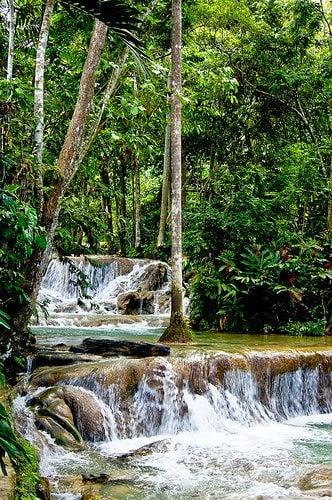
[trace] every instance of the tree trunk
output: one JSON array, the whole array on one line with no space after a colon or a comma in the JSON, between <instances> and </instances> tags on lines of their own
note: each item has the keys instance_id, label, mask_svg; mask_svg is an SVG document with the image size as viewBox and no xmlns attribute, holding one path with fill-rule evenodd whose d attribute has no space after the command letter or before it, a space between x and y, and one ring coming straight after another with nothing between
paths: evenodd
<instances>
[{"instance_id":1,"label":"tree trunk","mask_svg":"<svg viewBox=\"0 0 332 500\"><path fill-rule=\"evenodd\" d=\"M329 231L332 231L332 158L331 156L330 167L329 183L328 200L328 218L327 222Z\"/></svg>"},{"instance_id":2,"label":"tree trunk","mask_svg":"<svg viewBox=\"0 0 332 500\"><path fill-rule=\"evenodd\" d=\"M6 20L8 32L8 42L7 65L7 73L6 77L7 81L13 81L13 71L14 49L15 25L15 11L14 4L13 0L6 0L1 2L0 3L1 14L0 20L1 22L3 17ZM2 156L5 156L6 144L6 139L8 124L8 118L2 116L1 120L0 139L0 152ZM3 166L3 170L0 174L0 180L3 181L5 177L5 169Z\"/></svg>"},{"instance_id":3,"label":"tree trunk","mask_svg":"<svg viewBox=\"0 0 332 500\"><path fill-rule=\"evenodd\" d=\"M182 157L181 136L181 103L180 99L181 87L181 56L182 34L182 11L181 0L173 0L172 7L172 84L171 107L171 189L172 211L172 282L171 313L170 324L161 337L159 342L186 343L191 341L190 331L183 314L182 258L182 169L181 161Z\"/></svg>"},{"instance_id":4,"label":"tree trunk","mask_svg":"<svg viewBox=\"0 0 332 500\"><path fill-rule=\"evenodd\" d=\"M126 160L123 156L120 161L119 170L119 186L116 198L117 204L117 220L120 251L121 255L126 255L127 246L126 243L126 217L127 213L126 200Z\"/></svg>"},{"instance_id":5,"label":"tree trunk","mask_svg":"<svg viewBox=\"0 0 332 500\"><path fill-rule=\"evenodd\" d=\"M168 203L170 191L171 169L171 117L170 112L167 112L166 119L165 135L164 148L164 155L163 172L162 189L161 210L160 217L159 230L157 242L157 249L163 246L165 242L166 226L167 222L168 208ZM171 85L171 81L169 77L168 82L168 87L172 86Z\"/></svg>"},{"instance_id":6,"label":"tree trunk","mask_svg":"<svg viewBox=\"0 0 332 500\"><path fill-rule=\"evenodd\" d=\"M12 317L10 333L0 331L0 345L5 363L5 367L8 378L17 371L18 367L15 360L31 349L35 338L29 333L28 327L31 316L35 308L39 289L51 255L54 233L57 226L61 200L77 168L76 160L82 140L84 128L93 100L96 75L106 38L107 26L96 19L87 56L82 73L78 97L75 108L57 164L57 168L52 185L50 186L48 199L44 202L41 220L46 232L47 244L44 250L36 249L27 263L25 290L30 300L22 305L17 305L15 313Z\"/></svg>"},{"instance_id":7,"label":"tree trunk","mask_svg":"<svg viewBox=\"0 0 332 500\"><path fill-rule=\"evenodd\" d=\"M45 6L43 18L40 30L36 54L34 93L34 110L36 122L35 133L34 137L35 143L35 150L37 161L37 174L36 179L37 203L39 216L42 216L43 204L43 179L42 181L43 147L44 121L44 79L45 57L50 24L54 6L55 0L48 0Z\"/></svg>"},{"instance_id":8,"label":"tree trunk","mask_svg":"<svg viewBox=\"0 0 332 500\"><path fill-rule=\"evenodd\" d=\"M138 159L134 157L132 161L134 180L134 201L133 205L134 221L134 246L136 250L139 250L141 246L140 217L140 211L141 213L140 207L141 203L140 198L140 168ZM134 150L133 152L134 156L135 154Z\"/></svg>"},{"instance_id":9,"label":"tree trunk","mask_svg":"<svg viewBox=\"0 0 332 500\"><path fill-rule=\"evenodd\" d=\"M106 89L99 104L97 113L92 122L90 128L87 129L82 144L81 150L77 160L78 165L82 162L87 153L87 152L97 133L103 116L108 103L118 87L120 77L122 74L127 59L129 54L129 47L125 46L118 58L116 62L110 79L107 84ZM158 2L158 0L153 0L141 16L141 21L139 27L145 21Z\"/></svg>"},{"instance_id":10,"label":"tree trunk","mask_svg":"<svg viewBox=\"0 0 332 500\"><path fill-rule=\"evenodd\" d=\"M10 81L13 79L13 72L14 50L15 26L15 15L14 0L7 0L8 4L8 12L7 16L8 28L8 45L7 68L7 80Z\"/></svg>"},{"instance_id":11,"label":"tree trunk","mask_svg":"<svg viewBox=\"0 0 332 500\"><path fill-rule=\"evenodd\" d=\"M103 209L105 214L106 224L107 229L106 234L107 252L110 253L114 251L114 231L113 226L112 205L112 201L110 181L108 169L108 165L109 161L106 155L101 163L100 168L100 175L103 183L106 188L105 192L102 196Z\"/></svg>"}]
</instances>

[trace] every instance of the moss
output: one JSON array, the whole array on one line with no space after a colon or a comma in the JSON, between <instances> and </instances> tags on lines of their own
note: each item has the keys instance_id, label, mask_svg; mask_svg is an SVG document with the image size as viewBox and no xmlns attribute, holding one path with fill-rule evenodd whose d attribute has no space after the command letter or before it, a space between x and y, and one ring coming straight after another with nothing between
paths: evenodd
<instances>
[{"instance_id":1,"label":"moss","mask_svg":"<svg viewBox=\"0 0 332 500\"><path fill-rule=\"evenodd\" d=\"M192 342L192 338L189 326L184 318L182 313L178 312L171 315L170 324L166 329L162 335L159 340L160 343L168 343L187 344Z\"/></svg>"},{"instance_id":2,"label":"moss","mask_svg":"<svg viewBox=\"0 0 332 500\"><path fill-rule=\"evenodd\" d=\"M14 491L14 500L35 500L39 499L38 490L40 482L40 477L38 471L38 462L35 450L26 440L20 438L19 441L25 452L25 454L20 454L14 466L16 477L16 483Z\"/></svg>"}]
</instances>

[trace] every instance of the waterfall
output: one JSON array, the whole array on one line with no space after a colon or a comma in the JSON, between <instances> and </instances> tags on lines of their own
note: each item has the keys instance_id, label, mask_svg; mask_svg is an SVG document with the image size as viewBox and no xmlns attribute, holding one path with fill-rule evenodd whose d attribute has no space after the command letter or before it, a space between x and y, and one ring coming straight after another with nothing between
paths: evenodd
<instances>
[{"instance_id":1,"label":"waterfall","mask_svg":"<svg viewBox=\"0 0 332 500\"><path fill-rule=\"evenodd\" d=\"M117 493L111 480L108 489L96 491L100 498L177 499L200 498L204 499L217 498L249 500L259 498L276 498L307 499L298 484L298 475L306 485L306 474L313 474L312 468L327 463L326 455L316 456L322 445L332 447L331 429L332 419L332 350L308 351L295 349L284 352L254 352L236 353L191 351L167 358L123 359L116 358L97 363L84 363L63 367L39 369L31 375L26 396L17 398L17 421L25 422L26 436L36 442L42 436L41 470L51 477L59 477L66 467L67 473L85 474L88 469L126 478L127 494ZM75 426L80 437L78 456L62 448L55 442L61 420L65 420L65 431ZM50 446L49 432L55 420L57 429ZM301 475L298 469L296 454L302 458ZM87 491L83 481L80 492ZM308 466L302 462L308 454ZM212 494L217 487L220 496ZM317 443L312 451L310 442ZM51 452L44 452L48 444ZM68 498L59 494L58 499Z\"/></svg>"},{"instance_id":2,"label":"waterfall","mask_svg":"<svg viewBox=\"0 0 332 500\"><path fill-rule=\"evenodd\" d=\"M92 367L87 365L48 370L32 377L32 382L46 387L56 385L81 388L82 393L76 392L72 398L81 398L80 402L76 401L74 405L74 420L80 422L80 431L92 441L100 441L100 430L91 419L82 417L85 405L87 413L92 405L87 403L85 393L90 392L103 409L99 417L107 431L102 436L108 435L118 439L167 434L189 431L201 431L208 426L215 431L227 430L233 421L249 427L258 423L283 420L305 415L328 413L332 412L332 353L299 353L289 352L285 354L260 354L254 353L243 355L207 354L196 354L187 358L177 358L163 359L159 358L114 360L110 363L104 362ZM274 357L278 366L273 365ZM84 429L83 420L88 427Z\"/></svg>"},{"instance_id":3,"label":"waterfall","mask_svg":"<svg viewBox=\"0 0 332 500\"><path fill-rule=\"evenodd\" d=\"M170 306L171 272L169 265L163 262L146 259L131 259L112 256L97 256L92 258L72 257L64 260L52 259L43 280L40 292L38 297L39 309L37 325L72 325L79 326L87 322L88 316L91 326L111 323L116 315L143 317L161 315L169 316ZM189 306L188 299L185 298L186 314ZM42 313L47 310L46 316Z\"/></svg>"}]
</instances>

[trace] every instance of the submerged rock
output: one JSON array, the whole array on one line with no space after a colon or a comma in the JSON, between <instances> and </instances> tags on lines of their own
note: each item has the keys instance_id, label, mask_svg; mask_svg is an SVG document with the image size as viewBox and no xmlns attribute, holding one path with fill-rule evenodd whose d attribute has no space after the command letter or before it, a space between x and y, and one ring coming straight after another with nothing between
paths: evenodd
<instances>
[{"instance_id":1,"label":"submerged rock","mask_svg":"<svg viewBox=\"0 0 332 500\"><path fill-rule=\"evenodd\" d=\"M70 347L66 347L67 352L63 349L59 352L56 347L55 349L50 348L46 350L42 349L39 349L33 358L32 367L33 370L38 367L45 366L59 366L70 365L75 363L92 362L98 361L102 358L99 356L86 355L78 353L69 352Z\"/></svg>"},{"instance_id":2,"label":"submerged rock","mask_svg":"<svg viewBox=\"0 0 332 500\"><path fill-rule=\"evenodd\" d=\"M314 471L307 474L300 480L299 485L300 489L310 496L317 498L325 497L332 498L332 467L326 466Z\"/></svg>"},{"instance_id":3,"label":"submerged rock","mask_svg":"<svg viewBox=\"0 0 332 500\"><path fill-rule=\"evenodd\" d=\"M115 355L113 354L128 356L139 357L162 356L168 356L170 353L170 347L159 344L154 344L143 342L136 342L123 340L97 339L87 338L78 346L72 346L70 349L71 352L86 353L96 354L104 356Z\"/></svg>"}]
</instances>

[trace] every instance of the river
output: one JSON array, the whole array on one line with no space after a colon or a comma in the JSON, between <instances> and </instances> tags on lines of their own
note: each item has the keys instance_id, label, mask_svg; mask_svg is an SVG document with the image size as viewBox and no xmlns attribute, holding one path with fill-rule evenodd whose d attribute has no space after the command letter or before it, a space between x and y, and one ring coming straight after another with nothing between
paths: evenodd
<instances>
[{"instance_id":1,"label":"river","mask_svg":"<svg viewBox=\"0 0 332 500\"><path fill-rule=\"evenodd\" d=\"M44 389L30 385L27 395L18 396L15 405L18 418L25 417L25 435L40 446L40 470L51 482L53 500L80 500L89 494L102 499L166 500L175 499L280 500L284 499L305 500L332 497L332 339L328 337L314 338L285 337L270 335L196 334L193 346L172 348L170 357L138 360L119 358L90 365L84 372L57 369L58 385L75 387L95 399L105 430L102 440L96 430L79 429L82 435L86 434L87 449L80 451L69 451L55 444L53 438L43 432L42 437L35 431L32 414L26 405L27 397ZM39 344L77 343L86 337L121 338L156 342L163 329L149 327L146 322L97 328L35 328ZM51 385L45 372L42 382ZM127 380L126 373L131 373L132 380Z\"/></svg>"}]
</instances>

